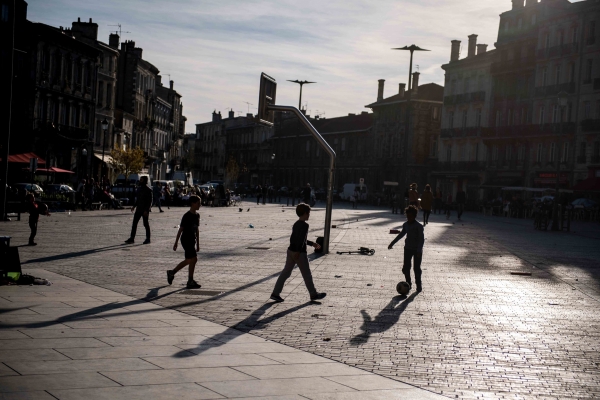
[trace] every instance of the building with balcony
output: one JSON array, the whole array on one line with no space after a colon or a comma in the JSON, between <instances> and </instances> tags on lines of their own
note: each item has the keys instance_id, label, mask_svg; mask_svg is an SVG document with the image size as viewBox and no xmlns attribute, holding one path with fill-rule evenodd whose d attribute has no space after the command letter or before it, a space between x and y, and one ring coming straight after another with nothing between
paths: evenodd
<instances>
[{"instance_id":1,"label":"building with balcony","mask_svg":"<svg viewBox=\"0 0 600 400\"><path fill-rule=\"evenodd\" d=\"M445 100L439 173L449 172L445 177L454 192L459 185L467 185L467 194L481 200L497 196L503 186L554 188L558 177L559 185L564 189L571 190L588 177L591 169L598 169L597 158L600 152L600 126L594 121L600 118L600 81L595 85L598 76L599 50L595 22L600 20L600 4L590 0L573 3L566 0L513 0L511 10L501 14L496 49L488 52L484 57L489 64L490 95L485 98L482 108L490 111L487 116L484 112L480 124L468 124L473 117L463 115L457 127L455 105ZM443 66L448 79L457 76L457 86L467 85L466 76L460 77L480 55L472 56L470 43L468 56L460 61L453 50L450 63ZM473 172L466 183L461 174L455 174L459 163L476 161L480 167L475 173L468 164L462 164ZM447 85L447 95L453 94ZM473 143L480 146L474 151ZM460 148L462 140L466 148Z\"/></svg>"},{"instance_id":2,"label":"building with balcony","mask_svg":"<svg viewBox=\"0 0 600 400\"><path fill-rule=\"evenodd\" d=\"M441 123L441 115L444 98L444 87L434 83L419 85L420 72L415 72L412 79L413 87L409 104L405 84L400 84L398 93L388 98L384 98L384 79L380 80L377 101L366 106L373 110L373 124L367 158L376 164L369 167L371 174L370 192L383 190L383 182L400 182L403 176L404 158L408 158L407 162L406 181L424 183L429 182L430 176L434 169L438 154L438 146ZM408 136L408 151L405 156L404 146L406 133ZM407 134L407 116L410 111L409 125Z\"/></svg>"}]
</instances>

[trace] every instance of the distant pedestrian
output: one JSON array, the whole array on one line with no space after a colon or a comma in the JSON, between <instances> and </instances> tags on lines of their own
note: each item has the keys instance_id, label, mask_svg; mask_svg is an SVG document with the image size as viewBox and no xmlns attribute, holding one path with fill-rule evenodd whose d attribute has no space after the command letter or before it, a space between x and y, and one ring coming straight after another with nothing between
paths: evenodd
<instances>
[{"instance_id":1,"label":"distant pedestrian","mask_svg":"<svg viewBox=\"0 0 600 400\"><path fill-rule=\"evenodd\" d=\"M416 219L418 211L417 207L411 205L405 209L405 213L407 220L403 225L401 233L392 241L388 247L391 250L396 243L406 235L404 251L404 261L402 271L408 284L412 289L411 270L411 262L414 257L414 270L416 286L416 292L422 292L422 272L421 267L424 243L424 231L423 227Z\"/></svg>"},{"instance_id":2,"label":"distant pedestrian","mask_svg":"<svg viewBox=\"0 0 600 400\"><path fill-rule=\"evenodd\" d=\"M175 269L167 271L167 279L170 286L176 273L186 266L188 266L188 279L186 287L189 289L197 289L201 287L194 279L195 266L197 262L197 253L199 250L199 230L200 216L198 212L201 206L201 201L198 196L192 195L189 199L190 210L184 214L180 224L173 250L176 251L180 240L185 253L184 255L185 259L176 266Z\"/></svg>"},{"instance_id":3,"label":"distant pedestrian","mask_svg":"<svg viewBox=\"0 0 600 400\"><path fill-rule=\"evenodd\" d=\"M463 214L466 202L466 194L462 188L461 186L458 191L456 195L456 202L457 208L458 220L461 221L461 218Z\"/></svg>"},{"instance_id":4,"label":"distant pedestrian","mask_svg":"<svg viewBox=\"0 0 600 400\"><path fill-rule=\"evenodd\" d=\"M448 194L446 198L445 207L446 214L446 218L448 221L451 215L451 209L452 205L453 197L451 193L448 193Z\"/></svg>"},{"instance_id":5,"label":"distant pedestrian","mask_svg":"<svg viewBox=\"0 0 600 400\"><path fill-rule=\"evenodd\" d=\"M262 189L261 185L258 185L256 188L257 196L256 194L257 200L257 205L261 204L260 203L260 201L262 194Z\"/></svg>"},{"instance_id":6,"label":"distant pedestrian","mask_svg":"<svg viewBox=\"0 0 600 400\"><path fill-rule=\"evenodd\" d=\"M143 219L143 224L146 231L146 239L142 244L149 244L151 234L148 219L149 212L152 205L153 194L152 190L148 186L148 177L143 175L140 179L140 188L138 189L136 201L135 205L131 208L131 212L135 212L133 220L130 238L124 242L132 245L135 238L138 224L140 219Z\"/></svg>"},{"instance_id":7,"label":"distant pedestrian","mask_svg":"<svg viewBox=\"0 0 600 400\"><path fill-rule=\"evenodd\" d=\"M428 183L425 187L424 193L422 194L420 203L423 214L423 224L424 226L428 224L434 199L432 194L431 187Z\"/></svg>"},{"instance_id":8,"label":"distant pedestrian","mask_svg":"<svg viewBox=\"0 0 600 400\"><path fill-rule=\"evenodd\" d=\"M164 212L161 207L161 201L162 193L161 186L160 182L156 182L154 187L153 188L153 206L157 206L160 212Z\"/></svg>"},{"instance_id":9,"label":"distant pedestrian","mask_svg":"<svg viewBox=\"0 0 600 400\"><path fill-rule=\"evenodd\" d=\"M412 205L418 208L419 206L419 194L417 190L418 187L416 183L411 183L410 188L408 193L409 205Z\"/></svg>"},{"instance_id":10,"label":"distant pedestrian","mask_svg":"<svg viewBox=\"0 0 600 400\"><path fill-rule=\"evenodd\" d=\"M285 301L280 296L286 281L290 276L296 264L297 264L301 273L309 293L311 301L323 299L327 293L318 293L314 285L307 254L307 245L311 246L318 250L322 247L317 243L307 240L309 226L306 221L309 219L311 209L308 204L302 203L296 207L296 213L300 219L293 225L292 233L290 239L290 245L287 250L286 263L276 283L270 298L277 302Z\"/></svg>"},{"instance_id":11,"label":"distant pedestrian","mask_svg":"<svg viewBox=\"0 0 600 400\"><path fill-rule=\"evenodd\" d=\"M172 200L172 194L169 187L167 183L165 183L164 188L165 198L165 202L166 204L168 209L170 209L170 205Z\"/></svg>"},{"instance_id":12,"label":"distant pedestrian","mask_svg":"<svg viewBox=\"0 0 600 400\"><path fill-rule=\"evenodd\" d=\"M39 204L35 202L34 194L28 193L25 198L27 209L28 214L29 212L29 218L30 236L28 242L29 246L35 246L38 244L34 242L35 237L37 233L37 229L39 220L39 215L42 214L48 216L50 215L47 208L44 204Z\"/></svg>"},{"instance_id":13,"label":"distant pedestrian","mask_svg":"<svg viewBox=\"0 0 600 400\"><path fill-rule=\"evenodd\" d=\"M391 198L392 206L392 213L394 214L398 214L398 210L399 206L398 207L399 200L399 196L397 192L394 192L392 195L392 200Z\"/></svg>"},{"instance_id":14,"label":"distant pedestrian","mask_svg":"<svg viewBox=\"0 0 600 400\"><path fill-rule=\"evenodd\" d=\"M311 197L311 188L309 183L307 183L305 187L302 191L302 194L303 202L308 205L310 203Z\"/></svg>"}]
</instances>

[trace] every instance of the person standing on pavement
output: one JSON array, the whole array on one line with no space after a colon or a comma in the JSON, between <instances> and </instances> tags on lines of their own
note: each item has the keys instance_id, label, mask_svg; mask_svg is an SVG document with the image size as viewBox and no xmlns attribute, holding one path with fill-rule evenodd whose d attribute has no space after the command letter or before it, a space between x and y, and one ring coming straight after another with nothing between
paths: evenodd
<instances>
[{"instance_id":1,"label":"person standing on pavement","mask_svg":"<svg viewBox=\"0 0 600 400\"><path fill-rule=\"evenodd\" d=\"M425 227L428 223L434 199L432 194L431 187L428 183L425 187L424 192L421 197L421 207L423 214L423 224Z\"/></svg>"},{"instance_id":2,"label":"person standing on pavement","mask_svg":"<svg viewBox=\"0 0 600 400\"><path fill-rule=\"evenodd\" d=\"M161 207L161 196L162 198L161 187L160 182L156 182L155 186L153 188L153 204L151 205L155 206L156 205L161 213L164 212Z\"/></svg>"},{"instance_id":3,"label":"person standing on pavement","mask_svg":"<svg viewBox=\"0 0 600 400\"><path fill-rule=\"evenodd\" d=\"M412 282L410 273L412 260L414 257L414 270L416 286L416 292L422 292L422 272L421 267L424 243L424 231L423 227L416 219L418 212L417 206L411 205L405 209L405 213L407 220L403 225L401 233L389 244L388 249L391 250L395 244L405 236L406 236L404 251L404 261L402 271L408 284L412 289Z\"/></svg>"},{"instance_id":4,"label":"person standing on pavement","mask_svg":"<svg viewBox=\"0 0 600 400\"><path fill-rule=\"evenodd\" d=\"M463 187L460 187L456 195L456 202L457 208L458 220L461 221L461 217L464 211L466 200L466 194L462 188Z\"/></svg>"},{"instance_id":5,"label":"person standing on pavement","mask_svg":"<svg viewBox=\"0 0 600 400\"><path fill-rule=\"evenodd\" d=\"M416 183L412 183L410 186L410 189L408 193L409 205L412 205L418 208L419 206L419 192L418 194L417 187L418 187Z\"/></svg>"},{"instance_id":6,"label":"person standing on pavement","mask_svg":"<svg viewBox=\"0 0 600 400\"><path fill-rule=\"evenodd\" d=\"M398 207L399 197L397 192L394 192L392 195L392 200L391 198L392 204L392 213L394 214L398 214Z\"/></svg>"},{"instance_id":7,"label":"person standing on pavement","mask_svg":"<svg viewBox=\"0 0 600 400\"><path fill-rule=\"evenodd\" d=\"M50 214L46 207L45 211L42 211L42 207L39 206L35 201L34 195L32 193L28 193L25 198L27 209L28 214L29 212L29 219L28 223L30 228L30 236L28 242L29 246L35 246L38 244L34 242L35 237L37 233L37 228L40 214L45 214L43 215L49 216Z\"/></svg>"},{"instance_id":8,"label":"person standing on pavement","mask_svg":"<svg viewBox=\"0 0 600 400\"><path fill-rule=\"evenodd\" d=\"M167 183L165 183L164 188L165 198L165 202L167 206L168 209L170 209L170 207L172 196L170 189Z\"/></svg>"},{"instance_id":9,"label":"person standing on pavement","mask_svg":"<svg viewBox=\"0 0 600 400\"><path fill-rule=\"evenodd\" d=\"M261 196L262 196L262 189L261 185L258 185L256 188L257 196L256 194L257 200L257 205L259 205Z\"/></svg>"},{"instance_id":10,"label":"person standing on pavement","mask_svg":"<svg viewBox=\"0 0 600 400\"><path fill-rule=\"evenodd\" d=\"M135 205L131 208L131 212L135 212L133 220L130 238L124 243L133 244L136 234L137 228L140 218L143 219L143 223L146 231L146 239L142 244L149 244L151 234L148 219L150 209L152 205L153 195L152 189L148 188L148 177L143 175L140 179L140 188L138 189L136 201Z\"/></svg>"},{"instance_id":11,"label":"person standing on pavement","mask_svg":"<svg viewBox=\"0 0 600 400\"><path fill-rule=\"evenodd\" d=\"M311 301L323 299L327 293L318 293L314 285L307 255L307 245L311 246L318 250L322 247L317 243L307 240L309 226L306 221L309 219L311 209L308 204L302 203L296 207L296 213L300 219L293 225L292 233L290 239L290 245L287 250L286 262L284 268L279 277L271 294L270 299L279 302L285 301L280 296L286 281L290 276L296 264L299 268L310 296Z\"/></svg>"},{"instance_id":12,"label":"person standing on pavement","mask_svg":"<svg viewBox=\"0 0 600 400\"><path fill-rule=\"evenodd\" d=\"M175 274L187 265L188 266L188 274L187 289L199 289L201 286L193 278L196 262L197 264L197 253L199 250L199 230L200 216L198 212L201 206L201 201L199 197L195 195L191 195L189 199L190 210L185 213L181 221L180 226L173 249L176 252L180 238L185 254L185 259L176 266L175 269L167 271L167 279L169 286L174 281Z\"/></svg>"},{"instance_id":13,"label":"person standing on pavement","mask_svg":"<svg viewBox=\"0 0 600 400\"><path fill-rule=\"evenodd\" d=\"M305 187L302 191L302 195L303 201L306 205L310 204L311 196L311 188L309 183L307 183Z\"/></svg>"}]
</instances>

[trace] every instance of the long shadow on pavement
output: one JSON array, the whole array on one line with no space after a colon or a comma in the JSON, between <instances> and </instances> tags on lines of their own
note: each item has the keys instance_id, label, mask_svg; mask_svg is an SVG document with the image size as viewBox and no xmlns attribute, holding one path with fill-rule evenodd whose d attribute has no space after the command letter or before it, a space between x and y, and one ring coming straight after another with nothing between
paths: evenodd
<instances>
[{"instance_id":1,"label":"long shadow on pavement","mask_svg":"<svg viewBox=\"0 0 600 400\"><path fill-rule=\"evenodd\" d=\"M91 254L109 251L128 245L124 244L118 244L95 249L86 250L75 252L53 255L55 256L42 257L44 258L31 259L21 263L22 264L30 264L38 262L40 263L72 258L85 256ZM141 244L131 246L127 247L134 247L141 246Z\"/></svg>"}]
</instances>

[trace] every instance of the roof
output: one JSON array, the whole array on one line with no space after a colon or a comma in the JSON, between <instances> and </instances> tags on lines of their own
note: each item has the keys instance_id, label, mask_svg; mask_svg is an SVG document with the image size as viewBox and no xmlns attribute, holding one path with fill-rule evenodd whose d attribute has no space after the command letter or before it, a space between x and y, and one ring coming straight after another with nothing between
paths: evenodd
<instances>
[{"instance_id":1,"label":"roof","mask_svg":"<svg viewBox=\"0 0 600 400\"><path fill-rule=\"evenodd\" d=\"M417 94L411 97L411 101L432 101L443 102L444 92L444 87L435 83L428 83L430 84L419 85L418 88ZM401 95L399 93L395 95L365 106L366 107L370 108L392 104L397 103L404 102L408 99L406 95Z\"/></svg>"},{"instance_id":2,"label":"roof","mask_svg":"<svg viewBox=\"0 0 600 400\"><path fill-rule=\"evenodd\" d=\"M373 113L363 113L365 114L351 115L327 119L315 119L310 121L313 126L322 134L343 132L364 131L370 129L373 124Z\"/></svg>"}]
</instances>

